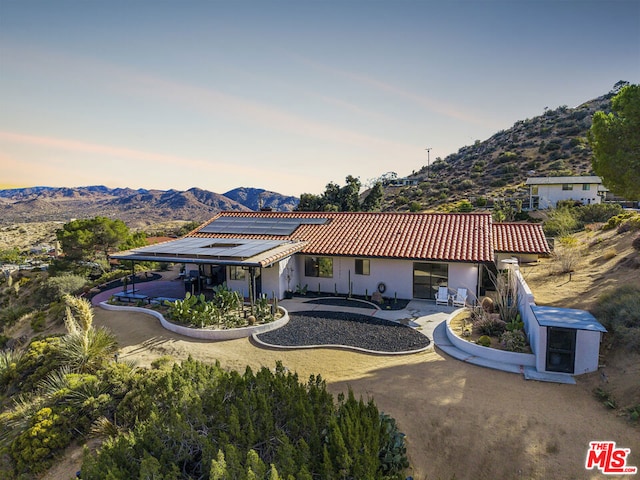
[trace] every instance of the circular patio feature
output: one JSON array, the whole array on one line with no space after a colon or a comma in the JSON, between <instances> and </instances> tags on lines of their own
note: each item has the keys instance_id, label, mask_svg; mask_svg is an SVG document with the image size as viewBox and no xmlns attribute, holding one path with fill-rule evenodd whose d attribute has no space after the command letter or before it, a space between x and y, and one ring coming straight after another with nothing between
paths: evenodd
<instances>
[{"instance_id":1,"label":"circular patio feature","mask_svg":"<svg viewBox=\"0 0 640 480\"><path fill-rule=\"evenodd\" d=\"M346 348L373 353L388 354L396 354L415 353L426 349L430 344L430 340L424 335L410 327L399 323L360 314L343 312L323 311L303 311L289 313L290 319L288 324L276 330L252 336L256 341L266 346L281 348L306 348L323 347Z\"/></svg>"}]
</instances>

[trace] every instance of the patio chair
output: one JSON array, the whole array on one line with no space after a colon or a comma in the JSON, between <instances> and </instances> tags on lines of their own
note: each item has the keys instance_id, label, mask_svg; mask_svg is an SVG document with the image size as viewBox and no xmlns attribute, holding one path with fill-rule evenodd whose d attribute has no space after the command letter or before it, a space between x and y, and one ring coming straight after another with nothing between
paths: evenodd
<instances>
[{"instance_id":1,"label":"patio chair","mask_svg":"<svg viewBox=\"0 0 640 480\"><path fill-rule=\"evenodd\" d=\"M465 306L466 301L467 297L467 289L465 288L457 288L457 293L453 300L453 305L456 306Z\"/></svg>"},{"instance_id":2,"label":"patio chair","mask_svg":"<svg viewBox=\"0 0 640 480\"><path fill-rule=\"evenodd\" d=\"M445 286L440 286L437 293L436 300L436 305L448 305L449 303L449 297L448 288Z\"/></svg>"}]
</instances>

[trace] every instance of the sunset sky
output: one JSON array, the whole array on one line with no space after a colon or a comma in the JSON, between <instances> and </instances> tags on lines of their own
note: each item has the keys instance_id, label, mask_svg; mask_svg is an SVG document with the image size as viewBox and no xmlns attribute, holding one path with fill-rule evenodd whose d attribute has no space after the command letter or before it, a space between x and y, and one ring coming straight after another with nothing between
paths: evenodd
<instances>
[{"instance_id":1,"label":"sunset sky","mask_svg":"<svg viewBox=\"0 0 640 480\"><path fill-rule=\"evenodd\" d=\"M365 182L391 170L403 177L427 164L426 146L431 148L430 162L512 126L517 121L542 114L545 107L574 106L608 92L619 79L640 84L640 2L636 0L492 1L333 1L28 1L0 0L0 188L42 185L184 189L196 187L222 193L239 186L263 188L286 194L321 193L330 180L342 184L349 173Z\"/></svg>"}]
</instances>

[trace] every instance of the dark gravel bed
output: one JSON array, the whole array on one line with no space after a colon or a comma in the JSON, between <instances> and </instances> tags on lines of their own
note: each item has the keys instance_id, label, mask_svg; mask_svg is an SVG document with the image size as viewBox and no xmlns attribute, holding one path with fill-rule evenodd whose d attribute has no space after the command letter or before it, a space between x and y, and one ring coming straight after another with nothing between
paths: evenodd
<instances>
[{"instance_id":1,"label":"dark gravel bed","mask_svg":"<svg viewBox=\"0 0 640 480\"><path fill-rule=\"evenodd\" d=\"M257 336L259 340L269 345L286 346L337 345L355 347L380 352L396 353L421 349L426 347L431 343L428 338L410 327L394 322L359 314L340 312L305 311L290 313L290 322L283 327Z\"/></svg>"},{"instance_id":2,"label":"dark gravel bed","mask_svg":"<svg viewBox=\"0 0 640 480\"><path fill-rule=\"evenodd\" d=\"M380 308L368 302L344 298L335 297L337 298L320 298L312 300L307 301L304 303L338 306L343 307L360 308L370 310L375 310Z\"/></svg>"}]
</instances>

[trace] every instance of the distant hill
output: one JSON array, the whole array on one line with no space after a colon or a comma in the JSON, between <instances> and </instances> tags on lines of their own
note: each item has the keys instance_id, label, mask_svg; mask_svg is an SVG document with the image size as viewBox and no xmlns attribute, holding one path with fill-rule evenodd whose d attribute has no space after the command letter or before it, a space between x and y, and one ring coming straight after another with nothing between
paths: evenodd
<instances>
[{"instance_id":1,"label":"distant hill","mask_svg":"<svg viewBox=\"0 0 640 480\"><path fill-rule=\"evenodd\" d=\"M276 211L293 211L297 206L299 202L299 198L292 196L284 196L278 193L257 188L240 187L224 193L225 197L232 199L255 211L266 208Z\"/></svg>"},{"instance_id":2,"label":"distant hill","mask_svg":"<svg viewBox=\"0 0 640 480\"><path fill-rule=\"evenodd\" d=\"M0 190L0 224L23 222L69 221L73 218L89 218L100 215L123 220L130 226L144 226L169 220L204 221L220 211L249 211L254 201L253 195L248 195L245 202L240 196L238 201L226 196L197 188L192 188L186 191L170 190L154 190L121 188L113 189L104 186L72 187L36 187ZM283 196L274 192L268 192L265 196L266 204L275 209L286 209L296 198ZM244 189L259 191L259 189Z\"/></svg>"},{"instance_id":3,"label":"distant hill","mask_svg":"<svg viewBox=\"0 0 640 480\"><path fill-rule=\"evenodd\" d=\"M501 131L484 141L477 140L473 145L460 148L458 152L432 162L430 166L424 165L407 178L415 180L418 184L409 186L386 186L383 209L392 211L437 209L465 199L474 203L479 196L490 199L505 198L519 198L528 200L524 183L528 176L592 175L591 162L592 153L586 138L595 111L602 110L607 112L611 111L611 98L615 95L614 91L573 108L562 106L552 110L548 109L540 116L518 121L510 129Z\"/></svg>"}]
</instances>

